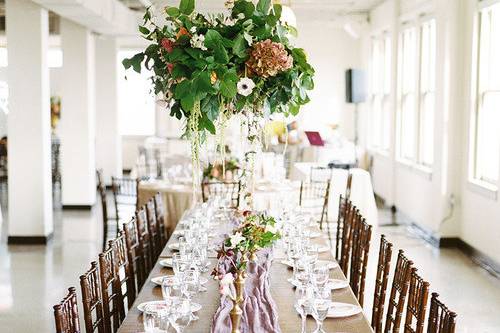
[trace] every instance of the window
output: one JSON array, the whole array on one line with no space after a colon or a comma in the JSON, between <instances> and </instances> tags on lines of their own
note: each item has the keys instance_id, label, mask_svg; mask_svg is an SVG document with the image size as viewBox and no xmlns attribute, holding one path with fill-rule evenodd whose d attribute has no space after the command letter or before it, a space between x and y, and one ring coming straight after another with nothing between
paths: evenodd
<instances>
[{"instance_id":1,"label":"window","mask_svg":"<svg viewBox=\"0 0 500 333\"><path fill-rule=\"evenodd\" d=\"M419 163L425 166L432 166L434 150L433 148L434 142L434 119L435 97L436 63L436 27L435 20L430 20L423 23L421 27L421 54L420 77L419 123Z\"/></svg>"},{"instance_id":2,"label":"window","mask_svg":"<svg viewBox=\"0 0 500 333\"><path fill-rule=\"evenodd\" d=\"M479 27L477 77L477 97L475 117L474 139L474 164L473 177L478 180L490 183L496 185L498 180L500 149L499 145L500 139L500 74L500 42L500 3L495 4L484 8L479 12Z\"/></svg>"},{"instance_id":3,"label":"window","mask_svg":"<svg viewBox=\"0 0 500 333\"><path fill-rule=\"evenodd\" d=\"M120 131L122 135L153 135L155 132L155 98L152 93L152 84L150 78L152 73L143 68L141 74L139 74L132 70L125 70L121 64L122 60L130 57L139 52L134 50L124 50L118 52L119 78L118 89L118 105L120 117Z\"/></svg>"},{"instance_id":4,"label":"window","mask_svg":"<svg viewBox=\"0 0 500 333\"><path fill-rule=\"evenodd\" d=\"M415 154L416 100L416 60L416 30L413 26L402 31L400 38L399 84L399 157L405 160L414 160Z\"/></svg>"},{"instance_id":5,"label":"window","mask_svg":"<svg viewBox=\"0 0 500 333\"><path fill-rule=\"evenodd\" d=\"M388 151L390 143L390 108L389 97L391 85L391 42L389 36L384 36L381 38L374 38L372 42L371 77L371 112L372 122L371 143L372 147Z\"/></svg>"}]
</instances>

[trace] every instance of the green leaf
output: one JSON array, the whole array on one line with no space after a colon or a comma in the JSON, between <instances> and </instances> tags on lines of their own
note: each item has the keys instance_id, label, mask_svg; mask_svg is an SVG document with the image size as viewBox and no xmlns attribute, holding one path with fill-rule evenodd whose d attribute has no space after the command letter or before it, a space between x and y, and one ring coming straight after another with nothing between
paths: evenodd
<instances>
[{"instance_id":1,"label":"green leaf","mask_svg":"<svg viewBox=\"0 0 500 333\"><path fill-rule=\"evenodd\" d=\"M300 109L300 106L294 104L290 104L289 106L289 110L291 114L295 116L299 113Z\"/></svg>"},{"instance_id":2,"label":"green leaf","mask_svg":"<svg viewBox=\"0 0 500 333\"><path fill-rule=\"evenodd\" d=\"M216 62L222 64L227 64L229 61L229 57L227 52L225 48L221 46L222 47L214 49L214 57Z\"/></svg>"},{"instance_id":3,"label":"green leaf","mask_svg":"<svg viewBox=\"0 0 500 333\"><path fill-rule=\"evenodd\" d=\"M190 15L194 10L195 4L195 0L181 0L180 3L179 8L180 12L186 15Z\"/></svg>"},{"instance_id":4,"label":"green leaf","mask_svg":"<svg viewBox=\"0 0 500 333\"><path fill-rule=\"evenodd\" d=\"M179 64L175 64L171 74L173 79L177 79L188 76L188 69L186 66Z\"/></svg>"},{"instance_id":5,"label":"green leaf","mask_svg":"<svg viewBox=\"0 0 500 333\"><path fill-rule=\"evenodd\" d=\"M201 130L203 128L207 130L212 134L216 134L216 130L215 126L211 120L209 119L208 118L206 114L203 114L202 118L201 116L199 123L200 127Z\"/></svg>"},{"instance_id":6,"label":"green leaf","mask_svg":"<svg viewBox=\"0 0 500 333\"><path fill-rule=\"evenodd\" d=\"M214 121L218 118L219 114L219 106L220 108L219 102L217 96L211 96L209 97L208 97L203 100L201 105L202 111L206 113L208 118L212 121Z\"/></svg>"},{"instance_id":7,"label":"green leaf","mask_svg":"<svg viewBox=\"0 0 500 333\"><path fill-rule=\"evenodd\" d=\"M180 14L180 10L178 8L174 7L169 7L166 9L166 13L171 17L177 18Z\"/></svg>"},{"instance_id":8,"label":"green leaf","mask_svg":"<svg viewBox=\"0 0 500 333\"><path fill-rule=\"evenodd\" d=\"M246 41L244 35L240 34L239 34L234 41L234 44L232 49L234 54L240 58L246 58L247 54L247 46Z\"/></svg>"},{"instance_id":9,"label":"green leaf","mask_svg":"<svg viewBox=\"0 0 500 333\"><path fill-rule=\"evenodd\" d=\"M143 26L140 26L139 24L139 32L143 34L144 35L149 35L151 33L149 29Z\"/></svg>"},{"instance_id":10,"label":"green leaf","mask_svg":"<svg viewBox=\"0 0 500 333\"><path fill-rule=\"evenodd\" d=\"M261 13L265 15L267 15L268 14L271 7L271 0L259 0L258 4L257 2L256 10Z\"/></svg>"},{"instance_id":11,"label":"green leaf","mask_svg":"<svg viewBox=\"0 0 500 333\"><path fill-rule=\"evenodd\" d=\"M214 92L214 89L211 83L210 75L209 72L204 71L206 72L202 72L195 78L194 79L192 85L192 93L196 94L197 98L201 100L207 94Z\"/></svg>"},{"instance_id":12,"label":"green leaf","mask_svg":"<svg viewBox=\"0 0 500 333\"><path fill-rule=\"evenodd\" d=\"M204 42L206 47L212 49L218 48L222 43L222 37L219 32L215 31L217 30L209 29L205 35L205 42Z\"/></svg>"},{"instance_id":13,"label":"green leaf","mask_svg":"<svg viewBox=\"0 0 500 333\"><path fill-rule=\"evenodd\" d=\"M236 96L237 92L237 75L231 72L227 72L224 76L220 84L220 91L223 96L227 98L233 98ZM236 76L236 78L233 77Z\"/></svg>"},{"instance_id":14,"label":"green leaf","mask_svg":"<svg viewBox=\"0 0 500 333\"><path fill-rule=\"evenodd\" d=\"M130 69L128 68L133 67L133 70L140 74L141 70L141 64L144 60L145 54L141 52L135 55L131 58L122 60L122 63L125 69Z\"/></svg>"},{"instance_id":15,"label":"green leaf","mask_svg":"<svg viewBox=\"0 0 500 333\"><path fill-rule=\"evenodd\" d=\"M237 16L238 14L243 13L246 18L248 18L252 16L255 10L255 6L251 2L244 0L240 0L236 1L232 11L233 17Z\"/></svg>"},{"instance_id":16,"label":"green leaf","mask_svg":"<svg viewBox=\"0 0 500 333\"><path fill-rule=\"evenodd\" d=\"M191 85L190 81L186 80L185 80L177 84L177 85L174 90L174 95L175 99L182 99L191 94Z\"/></svg>"},{"instance_id":17,"label":"green leaf","mask_svg":"<svg viewBox=\"0 0 500 333\"><path fill-rule=\"evenodd\" d=\"M279 20L281 18L282 12L282 5L280 4L274 4L273 7L274 12L274 16Z\"/></svg>"},{"instance_id":18,"label":"green leaf","mask_svg":"<svg viewBox=\"0 0 500 333\"><path fill-rule=\"evenodd\" d=\"M186 111L190 111L192 110L194 106L195 98L193 94L189 94L182 98L181 100L181 104L182 108Z\"/></svg>"}]
</instances>

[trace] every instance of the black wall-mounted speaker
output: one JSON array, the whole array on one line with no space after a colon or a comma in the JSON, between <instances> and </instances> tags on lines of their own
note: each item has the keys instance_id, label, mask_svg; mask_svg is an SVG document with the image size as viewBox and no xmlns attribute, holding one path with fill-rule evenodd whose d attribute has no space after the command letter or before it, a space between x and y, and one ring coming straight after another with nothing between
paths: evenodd
<instances>
[{"instance_id":1,"label":"black wall-mounted speaker","mask_svg":"<svg viewBox=\"0 0 500 333\"><path fill-rule=\"evenodd\" d=\"M346 72L346 103L352 103L356 104L365 102L367 93L366 84L366 75L364 70L354 69L348 69Z\"/></svg>"}]
</instances>

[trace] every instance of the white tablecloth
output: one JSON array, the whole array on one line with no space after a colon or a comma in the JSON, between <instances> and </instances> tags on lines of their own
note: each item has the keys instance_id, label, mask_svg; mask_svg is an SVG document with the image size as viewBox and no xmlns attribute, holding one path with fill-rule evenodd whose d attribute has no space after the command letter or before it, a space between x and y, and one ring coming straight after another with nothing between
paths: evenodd
<instances>
[{"instance_id":1,"label":"white tablecloth","mask_svg":"<svg viewBox=\"0 0 500 333\"><path fill-rule=\"evenodd\" d=\"M351 194L350 198L353 203L360 211L368 223L374 225L378 224L378 214L370 174L365 170L356 168L349 171L341 169L332 169L331 186L328 215L330 221L336 221L338 214L338 202L340 194L344 195L347 185L348 171L352 174ZM295 163L290 176L291 180L298 180L302 181L310 179L311 167L325 166L318 163Z\"/></svg>"}]
</instances>

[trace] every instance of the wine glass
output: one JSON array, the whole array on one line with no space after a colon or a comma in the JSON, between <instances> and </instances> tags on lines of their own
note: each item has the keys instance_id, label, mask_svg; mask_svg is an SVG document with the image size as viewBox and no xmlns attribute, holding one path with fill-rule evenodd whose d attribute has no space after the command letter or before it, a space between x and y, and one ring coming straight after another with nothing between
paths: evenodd
<instances>
[{"instance_id":1,"label":"wine glass","mask_svg":"<svg viewBox=\"0 0 500 333\"><path fill-rule=\"evenodd\" d=\"M193 313L191 309L191 301L187 299L180 299L172 306L172 310L170 320L175 329L177 333L183 333L185 329L190 323L193 319Z\"/></svg>"},{"instance_id":2,"label":"wine glass","mask_svg":"<svg viewBox=\"0 0 500 333\"><path fill-rule=\"evenodd\" d=\"M167 276L163 278L162 283L162 295L165 301L173 297L180 297L183 295L182 290L182 284L179 278L178 278L174 276Z\"/></svg>"},{"instance_id":3,"label":"wine glass","mask_svg":"<svg viewBox=\"0 0 500 333\"><path fill-rule=\"evenodd\" d=\"M152 333L167 332L169 326L168 313L166 304L150 304L145 307L143 314L143 324L145 333Z\"/></svg>"},{"instance_id":4,"label":"wine glass","mask_svg":"<svg viewBox=\"0 0 500 333\"><path fill-rule=\"evenodd\" d=\"M309 262L306 260L302 259L298 259L295 264L293 268L293 279L301 285L305 286L309 284L311 277L310 272Z\"/></svg>"},{"instance_id":5,"label":"wine glass","mask_svg":"<svg viewBox=\"0 0 500 333\"><path fill-rule=\"evenodd\" d=\"M185 270L182 282L183 293L186 298L191 301L192 297L196 295L199 291L200 290L199 283L199 272L195 269L190 269L186 271ZM198 318L195 314L191 314L191 320L197 320Z\"/></svg>"},{"instance_id":6,"label":"wine glass","mask_svg":"<svg viewBox=\"0 0 500 333\"><path fill-rule=\"evenodd\" d=\"M332 301L328 299L315 299L311 301L312 315L315 320L316 320L317 326L316 330L312 333L326 333L323 329L323 323L328 314L328 312L332 305Z\"/></svg>"},{"instance_id":7,"label":"wine glass","mask_svg":"<svg viewBox=\"0 0 500 333\"><path fill-rule=\"evenodd\" d=\"M301 333L306 333L306 321L309 308L309 303L307 287L303 285L296 287L295 294L295 299L294 306L297 312L300 314L301 318Z\"/></svg>"},{"instance_id":8,"label":"wine glass","mask_svg":"<svg viewBox=\"0 0 500 333\"><path fill-rule=\"evenodd\" d=\"M173 254L172 258L173 268L174 273L176 276L180 276L189 268L191 263L188 259L188 257L179 253L175 253L177 254Z\"/></svg>"},{"instance_id":9,"label":"wine glass","mask_svg":"<svg viewBox=\"0 0 500 333\"><path fill-rule=\"evenodd\" d=\"M325 287L329 279L329 267L326 265L315 265L312 271L311 278L312 276L312 281L315 288L319 290L323 290Z\"/></svg>"}]
</instances>

